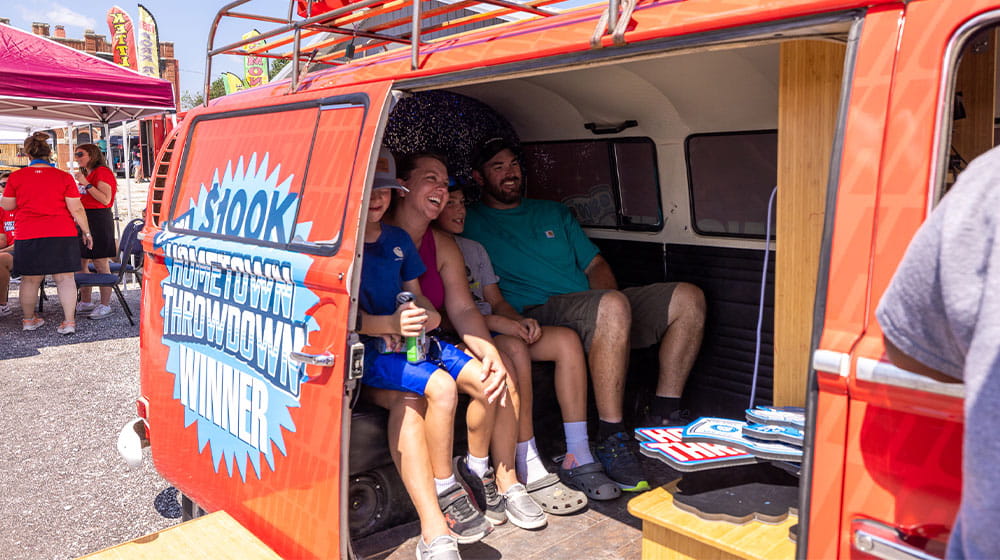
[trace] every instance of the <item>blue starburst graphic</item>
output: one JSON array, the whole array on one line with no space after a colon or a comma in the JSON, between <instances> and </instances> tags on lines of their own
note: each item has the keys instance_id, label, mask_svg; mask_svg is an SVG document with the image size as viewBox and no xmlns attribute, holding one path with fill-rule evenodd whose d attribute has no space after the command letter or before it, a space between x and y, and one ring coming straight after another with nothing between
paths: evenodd
<instances>
[{"instance_id":1,"label":"blue starburst graphic","mask_svg":"<svg viewBox=\"0 0 1000 560\"><path fill-rule=\"evenodd\" d=\"M201 183L197 199L189 199L188 208L171 223L172 231L160 232L153 243L163 250L168 275L163 282L163 342L169 349L166 370L175 376L173 396L185 407L185 427L197 424L199 454L210 448L216 473L223 462L230 477L237 471L245 482L249 463L258 479L263 476L262 459L275 471L275 450L287 455L283 432L296 432L289 410L299 407L299 388L304 379L304 366L287 358L290 351L301 349L317 326L307 312L319 298L302 284L313 258L303 254L257 243L285 244L293 238L307 237L311 223L293 223L300 198L290 189L295 177L280 175L280 164L270 170L268 153L258 163L254 153L245 162L243 157L227 163L222 174L216 168L209 187Z\"/></svg>"}]
</instances>

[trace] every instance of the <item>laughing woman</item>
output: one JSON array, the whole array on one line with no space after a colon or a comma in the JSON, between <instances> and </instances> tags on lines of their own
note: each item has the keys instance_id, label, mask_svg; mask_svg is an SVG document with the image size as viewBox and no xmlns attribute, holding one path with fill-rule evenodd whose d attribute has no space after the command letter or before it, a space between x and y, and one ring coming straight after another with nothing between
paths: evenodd
<instances>
[{"instance_id":1,"label":"laughing woman","mask_svg":"<svg viewBox=\"0 0 1000 560\"><path fill-rule=\"evenodd\" d=\"M51 153L48 134L38 132L27 138L24 143L24 152L32 158L29 166L14 172L9 177L0 202L0 207L7 211L16 210L15 221L16 238L14 256L14 269L22 275L19 294L23 317L23 330L32 331L42 326L45 321L34 314L40 287L45 275L51 274L55 280L65 319L57 330L61 334L75 333L75 313L76 289L74 274L79 268L81 244L89 249L92 245L90 229L76 184L69 174L53 167L49 160ZM74 220L81 231L79 235Z\"/></svg>"},{"instance_id":2,"label":"laughing woman","mask_svg":"<svg viewBox=\"0 0 1000 560\"><path fill-rule=\"evenodd\" d=\"M76 181L80 186L81 201L92 229L93 241L92 249L81 245L82 266L81 272L88 272L88 265L92 260L97 273L110 273L110 258L116 255L113 214L111 209L117 192L117 184L115 175L108 166L104 156L99 147L93 144L82 144L77 147L74 154L76 162L81 166L75 174ZM113 313L109 304L112 293L112 287L100 287L100 303L96 305L91 301L91 287L80 288L80 300L76 308L78 312L89 313L89 319L102 319Z\"/></svg>"}]
</instances>

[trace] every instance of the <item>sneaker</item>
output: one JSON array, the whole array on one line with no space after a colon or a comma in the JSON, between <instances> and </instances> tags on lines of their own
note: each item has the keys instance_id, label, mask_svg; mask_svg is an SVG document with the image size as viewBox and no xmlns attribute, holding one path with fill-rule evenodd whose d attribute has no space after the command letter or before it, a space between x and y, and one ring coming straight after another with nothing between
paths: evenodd
<instances>
[{"instance_id":1,"label":"sneaker","mask_svg":"<svg viewBox=\"0 0 1000 560\"><path fill-rule=\"evenodd\" d=\"M0 304L0 317L8 316L12 314L13 310L8 301L8 303Z\"/></svg>"},{"instance_id":2,"label":"sneaker","mask_svg":"<svg viewBox=\"0 0 1000 560\"><path fill-rule=\"evenodd\" d=\"M76 323L69 321L63 321L57 329L58 334L66 335L75 334L75 329Z\"/></svg>"},{"instance_id":3,"label":"sneaker","mask_svg":"<svg viewBox=\"0 0 1000 560\"><path fill-rule=\"evenodd\" d=\"M487 520L494 526L502 524L507 520L502 497L499 493L496 483L494 470L490 467L481 479L467 467L466 456L458 456L453 459L454 472L458 481L468 493L479 511L483 512Z\"/></svg>"},{"instance_id":4,"label":"sneaker","mask_svg":"<svg viewBox=\"0 0 1000 560\"><path fill-rule=\"evenodd\" d=\"M45 321L41 318L36 316L36 317L29 319L22 319L22 329L25 331L33 331L39 328L44 325Z\"/></svg>"},{"instance_id":5,"label":"sneaker","mask_svg":"<svg viewBox=\"0 0 1000 560\"><path fill-rule=\"evenodd\" d=\"M439 505L450 529L459 544L468 544L477 542L493 531L493 527L471 502L468 494L458 483L438 496Z\"/></svg>"},{"instance_id":6,"label":"sneaker","mask_svg":"<svg viewBox=\"0 0 1000 560\"><path fill-rule=\"evenodd\" d=\"M462 560L458 550L458 543L454 536L448 535L443 535L435 538L428 546L421 537L417 543L416 556L417 560Z\"/></svg>"},{"instance_id":7,"label":"sneaker","mask_svg":"<svg viewBox=\"0 0 1000 560\"><path fill-rule=\"evenodd\" d=\"M96 320L105 318L112 314L113 310L108 305L98 304L88 316L91 319Z\"/></svg>"},{"instance_id":8,"label":"sneaker","mask_svg":"<svg viewBox=\"0 0 1000 560\"><path fill-rule=\"evenodd\" d=\"M79 301L76 306L76 312L85 314L90 312L94 310L95 304L91 302L87 302Z\"/></svg>"},{"instance_id":9,"label":"sneaker","mask_svg":"<svg viewBox=\"0 0 1000 560\"><path fill-rule=\"evenodd\" d=\"M515 525L524 529L538 529L544 527L547 523L547 518L543 510L528 494L526 487L521 482L511 486L503 496L503 502L506 512L506 517Z\"/></svg>"},{"instance_id":10,"label":"sneaker","mask_svg":"<svg viewBox=\"0 0 1000 560\"><path fill-rule=\"evenodd\" d=\"M677 427L686 426L691 423L691 414L689 410L685 409L676 410L665 417L649 414L643 421L642 427Z\"/></svg>"},{"instance_id":11,"label":"sneaker","mask_svg":"<svg viewBox=\"0 0 1000 560\"><path fill-rule=\"evenodd\" d=\"M639 492L651 489L645 477L635 453L629 446L630 440L626 432L618 432L608 437L594 447L594 455L603 466L606 474L624 491Z\"/></svg>"}]
</instances>

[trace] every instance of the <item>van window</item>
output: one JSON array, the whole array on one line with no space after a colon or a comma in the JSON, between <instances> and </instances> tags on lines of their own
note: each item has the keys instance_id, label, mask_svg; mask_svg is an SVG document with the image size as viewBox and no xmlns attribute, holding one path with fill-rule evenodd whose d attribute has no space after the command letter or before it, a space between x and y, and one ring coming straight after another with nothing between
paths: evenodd
<instances>
[{"instance_id":1,"label":"van window","mask_svg":"<svg viewBox=\"0 0 1000 560\"><path fill-rule=\"evenodd\" d=\"M198 119L192 122L171 210L171 229L201 236L228 238L261 245L318 244L325 253L335 252L339 243L353 169L343 162L354 162L357 157L359 134L366 110L364 105L353 103L322 105L318 102L284 107L269 107L249 112L243 111Z\"/></svg>"},{"instance_id":2,"label":"van window","mask_svg":"<svg viewBox=\"0 0 1000 560\"><path fill-rule=\"evenodd\" d=\"M528 196L560 202L568 206L582 226L589 227L630 230L656 231L662 228L663 221L660 202L655 146L649 138L617 138L605 140L580 140L524 143L522 157Z\"/></svg>"},{"instance_id":3,"label":"van window","mask_svg":"<svg viewBox=\"0 0 1000 560\"><path fill-rule=\"evenodd\" d=\"M763 238L766 232L767 207L770 195L777 182L777 131L732 132L690 135L685 142L685 147L693 224L696 232L703 235Z\"/></svg>"}]
</instances>

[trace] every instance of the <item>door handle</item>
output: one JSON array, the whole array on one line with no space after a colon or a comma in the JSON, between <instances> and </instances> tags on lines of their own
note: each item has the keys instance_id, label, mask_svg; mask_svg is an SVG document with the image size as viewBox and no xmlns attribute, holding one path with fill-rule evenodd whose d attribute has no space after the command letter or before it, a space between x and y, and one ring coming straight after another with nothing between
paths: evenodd
<instances>
[{"instance_id":1,"label":"door handle","mask_svg":"<svg viewBox=\"0 0 1000 560\"><path fill-rule=\"evenodd\" d=\"M323 367L332 367L335 362L335 355L328 352L320 354L312 354L301 352L293 351L289 353L289 358L295 361L308 365L313 365Z\"/></svg>"},{"instance_id":2,"label":"door handle","mask_svg":"<svg viewBox=\"0 0 1000 560\"><path fill-rule=\"evenodd\" d=\"M853 534L852 539L853 548L868 555L885 560L940 560L940 558L921 549L902 541L898 531L883 523L868 519L855 519L852 523Z\"/></svg>"}]
</instances>

